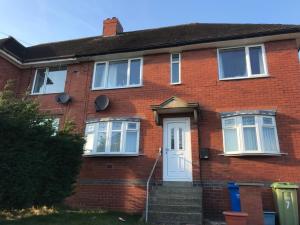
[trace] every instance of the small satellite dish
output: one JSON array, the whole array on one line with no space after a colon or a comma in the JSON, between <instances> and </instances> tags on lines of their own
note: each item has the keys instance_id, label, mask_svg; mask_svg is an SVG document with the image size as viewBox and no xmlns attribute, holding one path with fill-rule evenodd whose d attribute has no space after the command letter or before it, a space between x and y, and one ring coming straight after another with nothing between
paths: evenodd
<instances>
[{"instance_id":1,"label":"small satellite dish","mask_svg":"<svg viewBox=\"0 0 300 225\"><path fill-rule=\"evenodd\" d=\"M64 104L66 104L71 101L71 97L67 94L65 93L64 93L57 95L55 98L57 103Z\"/></svg>"},{"instance_id":2,"label":"small satellite dish","mask_svg":"<svg viewBox=\"0 0 300 225\"><path fill-rule=\"evenodd\" d=\"M102 111L104 110L108 107L109 103L109 99L108 97L104 95L101 95L96 98L94 103L95 103L96 112Z\"/></svg>"}]
</instances>

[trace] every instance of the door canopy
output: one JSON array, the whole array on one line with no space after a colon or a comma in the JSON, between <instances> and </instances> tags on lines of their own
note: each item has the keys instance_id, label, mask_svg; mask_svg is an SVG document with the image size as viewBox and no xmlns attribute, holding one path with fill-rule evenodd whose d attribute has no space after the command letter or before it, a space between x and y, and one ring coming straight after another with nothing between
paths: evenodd
<instances>
[{"instance_id":1,"label":"door canopy","mask_svg":"<svg viewBox=\"0 0 300 225\"><path fill-rule=\"evenodd\" d=\"M155 121L157 125L162 125L162 121L161 117L166 115L179 114L185 114L189 113L192 114L193 119L194 123L197 123L198 121L199 104L195 103L187 102L182 99L175 96L173 96L165 101L158 105L152 105L151 108L153 110L154 114Z\"/></svg>"}]
</instances>

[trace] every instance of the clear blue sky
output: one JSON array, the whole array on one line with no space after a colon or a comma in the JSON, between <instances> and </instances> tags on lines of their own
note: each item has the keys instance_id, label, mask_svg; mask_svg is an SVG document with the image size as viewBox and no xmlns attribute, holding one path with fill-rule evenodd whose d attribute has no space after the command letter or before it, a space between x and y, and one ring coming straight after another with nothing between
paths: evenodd
<instances>
[{"instance_id":1,"label":"clear blue sky","mask_svg":"<svg viewBox=\"0 0 300 225\"><path fill-rule=\"evenodd\" d=\"M123 26L125 31L129 31L195 22L212 23L275 23L300 24L300 0L0 0L0 38L4 37L8 34L28 44L34 44L99 35L102 33L102 23L103 19L115 16L119 18Z\"/></svg>"}]
</instances>

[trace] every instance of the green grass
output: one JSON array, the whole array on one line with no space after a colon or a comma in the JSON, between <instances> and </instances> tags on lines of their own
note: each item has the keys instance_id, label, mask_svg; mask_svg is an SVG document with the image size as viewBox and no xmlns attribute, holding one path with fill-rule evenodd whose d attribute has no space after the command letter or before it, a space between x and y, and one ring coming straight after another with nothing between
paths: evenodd
<instances>
[{"instance_id":1,"label":"green grass","mask_svg":"<svg viewBox=\"0 0 300 225\"><path fill-rule=\"evenodd\" d=\"M3 225L146 225L140 221L141 215L131 215L123 213L115 212L96 211L84 210L57 209L55 208L47 208L33 208L21 210L5 211L0 211L0 224ZM120 220L120 217L125 220L125 222Z\"/></svg>"}]
</instances>

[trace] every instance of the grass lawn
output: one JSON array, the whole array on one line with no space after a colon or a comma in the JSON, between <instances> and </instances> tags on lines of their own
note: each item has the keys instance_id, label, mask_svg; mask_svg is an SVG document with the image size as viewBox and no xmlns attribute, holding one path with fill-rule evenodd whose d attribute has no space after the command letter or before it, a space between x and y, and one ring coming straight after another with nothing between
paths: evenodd
<instances>
[{"instance_id":1,"label":"grass lawn","mask_svg":"<svg viewBox=\"0 0 300 225\"><path fill-rule=\"evenodd\" d=\"M33 208L21 210L7 211L0 211L0 224L3 225L145 225L144 223L139 221L141 216L139 215L131 215L123 213L113 212L98 211L80 210L60 209L52 208ZM123 219L126 221L121 221Z\"/></svg>"}]
</instances>

